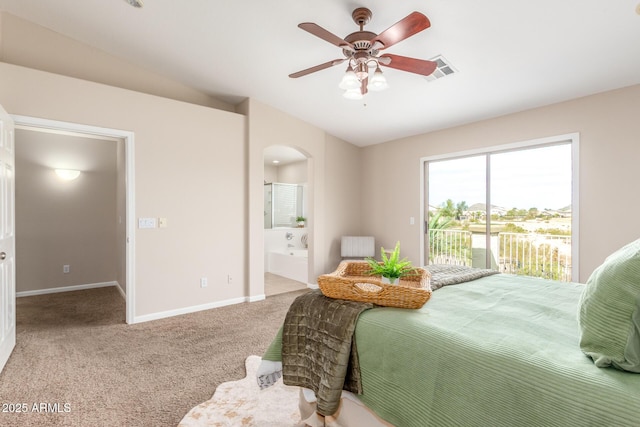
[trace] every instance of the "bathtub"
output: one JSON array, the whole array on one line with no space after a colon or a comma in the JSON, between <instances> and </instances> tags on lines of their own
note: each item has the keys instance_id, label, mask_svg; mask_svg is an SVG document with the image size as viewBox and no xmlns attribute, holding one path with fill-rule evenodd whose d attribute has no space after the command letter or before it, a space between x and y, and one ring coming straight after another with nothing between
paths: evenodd
<instances>
[{"instance_id":1,"label":"bathtub","mask_svg":"<svg viewBox=\"0 0 640 427\"><path fill-rule=\"evenodd\" d=\"M267 271L284 277L304 283L308 283L308 251L305 249L288 249L286 250L268 252L268 262Z\"/></svg>"}]
</instances>

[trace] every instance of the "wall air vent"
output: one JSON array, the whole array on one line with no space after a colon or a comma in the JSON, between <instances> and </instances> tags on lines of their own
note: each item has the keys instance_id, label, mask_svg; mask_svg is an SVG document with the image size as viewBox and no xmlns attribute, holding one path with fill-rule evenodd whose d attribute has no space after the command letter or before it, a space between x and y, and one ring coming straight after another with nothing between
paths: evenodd
<instances>
[{"instance_id":1,"label":"wall air vent","mask_svg":"<svg viewBox=\"0 0 640 427\"><path fill-rule=\"evenodd\" d=\"M437 67L435 71L430 75L424 77L429 81L433 81L452 74L456 73L457 71L451 64L448 60L447 60L441 55L434 57L429 60L437 62Z\"/></svg>"}]
</instances>

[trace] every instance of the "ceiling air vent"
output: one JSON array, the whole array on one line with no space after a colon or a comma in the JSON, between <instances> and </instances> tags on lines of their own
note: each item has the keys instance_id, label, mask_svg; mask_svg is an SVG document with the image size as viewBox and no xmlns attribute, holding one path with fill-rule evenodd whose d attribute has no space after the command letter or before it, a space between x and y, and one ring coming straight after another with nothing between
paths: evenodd
<instances>
[{"instance_id":1,"label":"ceiling air vent","mask_svg":"<svg viewBox=\"0 0 640 427\"><path fill-rule=\"evenodd\" d=\"M456 73L457 71L450 63L449 61L445 59L442 55L429 59L437 63L437 67L435 71L430 75L425 77L428 81L432 81Z\"/></svg>"}]
</instances>

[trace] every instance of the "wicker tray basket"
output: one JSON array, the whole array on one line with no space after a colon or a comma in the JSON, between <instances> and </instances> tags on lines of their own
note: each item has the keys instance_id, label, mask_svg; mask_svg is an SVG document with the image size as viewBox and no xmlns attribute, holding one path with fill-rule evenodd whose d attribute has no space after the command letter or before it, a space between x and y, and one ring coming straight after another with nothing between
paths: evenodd
<instances>
[{"instance_id":1,"label":"wicker tray basket","mask_svg":"<svg viewBox=\"0 0 640 427\"><path fill-rule=\"evenodd\" d=\"M372 303L382 306L416 309L422 307L431 297L430 276L426 270L421 268L415 268L417 274L403 277L397 286L381 282L381 276L372 276L368 274L369 268L367 261L343 261L333 273L318 276L318 285L325 296L333 298Z\"/></svg>"}]
</instances>

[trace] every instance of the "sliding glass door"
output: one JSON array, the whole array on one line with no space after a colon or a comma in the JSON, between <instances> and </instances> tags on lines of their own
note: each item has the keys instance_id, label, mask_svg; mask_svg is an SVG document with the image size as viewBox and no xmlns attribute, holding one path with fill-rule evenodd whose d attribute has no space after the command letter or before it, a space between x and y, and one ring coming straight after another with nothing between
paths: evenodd
<instances>
[{"instance_id":1,"label":"sliding glass door","mask_svg":"<svg viewBox=\"0 0 640 427\"><path fill-rule=\"evenodd\" d=\"M452 264L495 269L506 273L526 275L566 281L571 280L572 262L572 145L570 140L558 143L520 147L455 157L425 160L425 264Z\"/></svg>"},{"instance_id":2,"label":"sliding glass door","mask_svg":"<svg viewBox=\"0 0 640 427\"><path fill-rule=\"evenodd\" d=\"M427 192L427 206L425 242L428 249L428 264L452 264L485 267L481 251L487 247L486 239L483 239L486 227L482 220L486 215L486 157L483 155L428 162L426 166L428 179Z\"/></svg>"}]
</instances>

